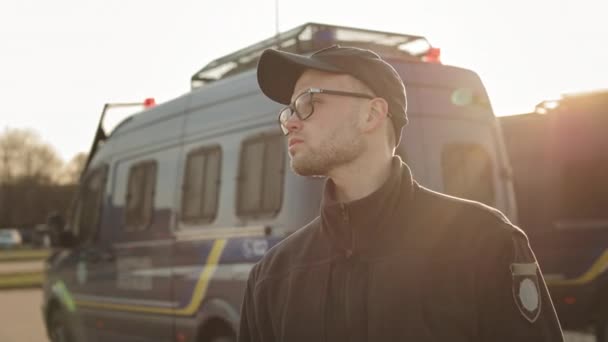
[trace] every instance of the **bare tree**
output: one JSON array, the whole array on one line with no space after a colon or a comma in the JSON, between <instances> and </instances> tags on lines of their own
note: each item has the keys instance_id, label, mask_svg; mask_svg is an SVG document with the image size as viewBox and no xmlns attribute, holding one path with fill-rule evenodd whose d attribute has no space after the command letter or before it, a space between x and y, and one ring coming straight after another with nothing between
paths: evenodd
<instances>
[{"instance_id":1,"label":"bare tree","mask_svg":"<svg viewBox=\"0 0 608 342\"><path fill-rule=\"evenodd\" d=\"M26 179L36 183L45 184L52 184L59 176L63 163L52 146L41 141L40 137L34 131L26 129L10 129L6 128L0 135L0 183L7 184L12 184L22 181Z\"/></svg>"},{"instance_id":2,"label":"bare tree","mask_svg":"<svg viewBox=\"0 0 608 342\"><path fill-rule=\"evenodd\" d=\"M63 184L74 184L78 183L80 175L84 167L88 157L87 153L81 152L73 157L63 168L59 181Z\"/></svg>"},{"instance_id":3,"label":"bare tree","mask_svg":"<svg viewBox=\"0 0 608 342\"><path fill-rule=\"evenodd\" d=\"M34 131L26 129L7 129L0 133L0 226L7 225L28 225L39 223L46 213L47 207L54 204L58 198L53 195L53 189L59 178L63 163L51 145L44 143Z\"/></svg>"}]
</instances>

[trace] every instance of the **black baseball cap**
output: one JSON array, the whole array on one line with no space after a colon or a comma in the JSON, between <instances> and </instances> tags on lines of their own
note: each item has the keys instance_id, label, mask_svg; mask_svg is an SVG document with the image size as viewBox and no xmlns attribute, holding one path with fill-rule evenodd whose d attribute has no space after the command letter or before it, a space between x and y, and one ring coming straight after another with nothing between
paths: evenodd
<instances>
[{"instance_id":1,"label":"black baseball cap","mask_svg":"<svg viewBox=\"0 0 608 342\"><path fill-rule=\"evenodd\" d=\"M397 146L400 140L402 127L407 124L407 103L405 87L397 71L377 54L371 50L345 46L335 45L315 52L309 56L300 55L273 49L268 49L263 52L258 63L257 72L258 83L263 93L272 100L286 105L290 103L295 84L303 72L308 69L351 75L364 83L373 91L376 96L384 98L388 104L388 111L391 115L395 132Z\"/></svg>"}]
</instances>

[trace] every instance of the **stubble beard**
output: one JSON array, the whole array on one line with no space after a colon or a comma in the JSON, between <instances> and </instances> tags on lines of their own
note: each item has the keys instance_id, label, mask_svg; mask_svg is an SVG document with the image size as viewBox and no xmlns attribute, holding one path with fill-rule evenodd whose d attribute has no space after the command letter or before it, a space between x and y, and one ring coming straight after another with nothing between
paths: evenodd
<instances>
[{"instance_id":1,"label":"stubble beard","mask_svg":"<svg viewBox=\"0 0 608 342\"><path fill-rule=\"evenodd\" d=\"M318 148L312 149L311 148L297 152L291 158L291 167L294 172L301 176L324 177L336 168L347 164L351 162L361 155L365 147L365 143L362 137L350 133L350 136L340 139L335 135L321 143Z\"/></svg>"}]
</instances>

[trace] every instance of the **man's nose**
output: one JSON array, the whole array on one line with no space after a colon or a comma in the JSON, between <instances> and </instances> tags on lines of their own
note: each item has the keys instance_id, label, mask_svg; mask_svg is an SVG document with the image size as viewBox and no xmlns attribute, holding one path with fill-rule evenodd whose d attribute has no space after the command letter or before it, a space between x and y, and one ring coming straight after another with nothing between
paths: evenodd
<instances>
[{"instance_id":1,"label":"man's nose","mask_svg":"<svg viewBox=\"0 0 608 342\"><path fill-rule=\"evenodd\" d=\"M290 117L287 121L285 125L285 126L290 133L292 132L301 130L302 124L302 119L301 121L295 113L290 116Z\"/></svg>"}]
</instances>

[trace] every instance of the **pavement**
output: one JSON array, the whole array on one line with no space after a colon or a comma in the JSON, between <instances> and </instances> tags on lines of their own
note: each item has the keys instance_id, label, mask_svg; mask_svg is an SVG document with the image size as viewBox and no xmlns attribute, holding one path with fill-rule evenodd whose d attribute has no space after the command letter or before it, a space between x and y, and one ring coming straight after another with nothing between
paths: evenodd
<instances>
[{"instance_id":1,"label":"pavement","mask_svg":"<svg viewBox=\"0 0 608 342\"><path fill-rule=\"evenodd\" d=\"M0 341L5 342L48 342L40 309L42 301L42 293L40 289L28 289L26 290L12 290L0 291L0 329Z\"/></svg>"},{"instance_id":2,"label":"pavement","mask_svg":"<svg viewBox=\"0 0 608 342\"><path fill-rule=\"evenodd\" d=\"M20 261L0 262L0 275L8 273L23 272L42 272L44 267L44 260L38 260L36 261Z\"/></svg>"}]
</instances>

